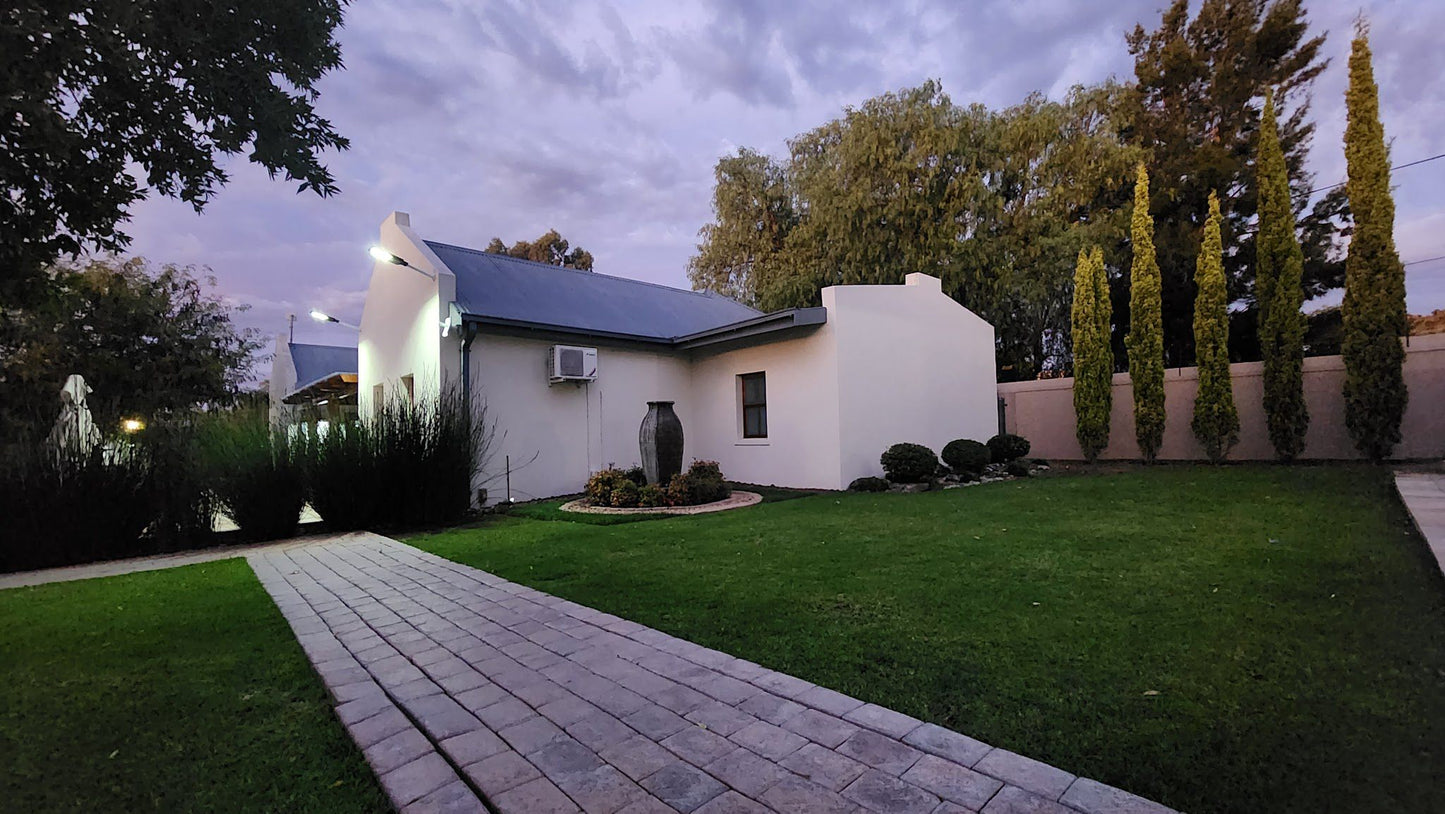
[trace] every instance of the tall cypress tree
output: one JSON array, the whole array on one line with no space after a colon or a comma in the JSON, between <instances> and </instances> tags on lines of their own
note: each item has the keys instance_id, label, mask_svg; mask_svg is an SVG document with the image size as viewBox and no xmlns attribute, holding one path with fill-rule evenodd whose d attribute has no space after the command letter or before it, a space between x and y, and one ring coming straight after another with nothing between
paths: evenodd
<instances>
[{"instance_id":1,"label":"tall cypress tree","mask_svg":"<svg viewBox=\"0 0 1445 814\"><path fill-rule=\"evenodd\" d=\"M1303 393L1303 345L1306 322L1301 310L1303 299L1303 253L1297 237L1285 156L1280 146L1273 92L1267 93L1258 141L1256 168L1259 222L1256 240L1256 295L1259 341L1263 363L1263 405L1271 441L1280 460L1291 461L1302 451L1310 417Z\"/></svg>"},{"instance_id":2,"label":"tall cypress tree","mask_svg":"<svg viewBox=\"0 0 1445 814\"><path fill-rule=\"evenodd\" d=\"M1142 163L1137 170L1131 233L1133 253L1131 271L1130 332L1126 340L1134 400L1136 437L1142 458L1146 461L1154 461L1161 444L1166 419L1165 404L1160 270L1156 260L1153 238L1154 224L1149 212L1149 177Z\"/></svg>"},{"instance_id":3,"label":"tall cypress tree","mask_svg":"<svg viewBox=\"0 0 1445 814\"><path fill-rule=\"evenodd\" d=\"M1228 354L1228 301L1223 263L1220 208L1217 194L1211 192L1201 248L1196 261L1193 331L1198 369L1198 390L1194 405L1192 424L1193 433L1212 462L1221 462L1238 439L1239 421L1233 396Z\"/></svg>"},{"instance_id":4,"label":"tall cypress tree","mask_svg":"<svg viewBox=\"0 0 1445 814\"><path fill-rule=\"evenodd\" d=\"M1403 268L1393 241L1394 203L1389 187L1389 162L1378 105L1378 90L1373 75L1367 28L1362 21L1358 25L1349 62L1350 82L1346 97L1347 123L1345 138L1348 196L1355 223L1346 261L1346 288L1342 307L1343 329L1342 354L1346 369L1344 392L1347 428L1361 453L1376 461L1387 458L1400 440L1400 427L1408 397L1403 375L1404 351L1400 341L1407 329Z\"/></svg>"},{"instance_id":5,"label":"tall cypress tree","mask_svg":"<svg viewBox=\"0 0 1445 814\"><path fill-rule=\"evenodd\" d=\"M1113 361L1109 337L1111 310L1102 250L1097 247L1079 252L1074 279L1074 297L1071 311L1074 359L1074 381L1073 396L1076 419L1076 436L1087 461L1092 462L1108 444L1110 431Z\"/></svg>"}]
</instances>

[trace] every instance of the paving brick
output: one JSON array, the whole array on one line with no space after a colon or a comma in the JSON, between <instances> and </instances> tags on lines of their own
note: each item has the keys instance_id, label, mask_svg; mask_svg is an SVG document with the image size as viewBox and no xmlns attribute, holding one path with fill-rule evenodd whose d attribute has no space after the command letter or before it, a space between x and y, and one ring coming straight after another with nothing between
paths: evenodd
<instances>
[{"instance_id":1,"label":"paving brick","mask_svg":"<svg viewBox=\"0 0 1445 814\"><path fill-rule=\"evenodd\" d=\"M993 749L973 767L978 771L1052 800L1058 799L1075 779L1074 775L1044 763L1001 749Z\"/></svg>"},{"instance_id":2,"label":"paving brick","mask_svg":"<svg viewBox=\"0 0 1445 814\"><path fill-rule=\"evenodd\" d=\"M403 807L400 814L487 814L486 807L470 788L460 780L456 780L439 789Z\"/></svg>"},{"instance_id":3,"label":"paving brick","mask_svg":"<svg viewBox=\"0 0 1445 814\"><path fill-rule=\"evenodd\" d=\"M383 694L366 696L340 704L336 709L336 714L343 724L349 725L363 721L379 713L394 707L392 701Z\"/></svg>"},{"instance_id":4,"label":"paving brick","mask_svg":"<svg viewBox=\"0 0 1445 814\"><path fill-rule=\"evenodd\" d=\"M555 782L568 775L586 773L602 767L603 763L595 753L574 739L566 738L553 741L529 757L529 761Z\"/></svg>"},{"instance_id":5,"label":"paving brick","mask_svg":"<svg viewBox=\"0 0 1445 814\"><path fill-rule=\"evenodd\" d=\"M1089 814L1174 814L1173 810L1161 805L1130 793L1086 778L1079 778L1072 783L1059 802Z\"/></svg>"},{"instance_id":6,"label":"paving brick","mask_svg":"<svg viewBox=\"0 0 1445 814\"><path fill-rule=\"evenodd\" d=\"M874 811L896 814L931 814L940 801L937 796L922 789L876 770L869 770L842 791L842 796L855 801Z\"/></svg>"},{"instance_id":7,"label":"paving brick","mask_svg":"<svg viewBox=\"0 0 1445 814\"><path fill-rule=\"evenodd\" d=\"M525 756L538 751L553 742L565 737L564 731L551 722L539 716L534 716L526 720L500 730L497 734L514 749Z\"/></svg>"},{"instance_id":8,"label":"paving brick","mask_svg":"<svg viewBox=\"0 0 1445 814\"><path fill-rule=\"evenodd\" d=\"M695 766L703 766L727 754L736 748L736 744L716 734L694 726L663 739L660 744Z\"/></svg>"},{"instance_id":9,"label":"paving brick","mask_svg":"<svg viewBox=\"0 0 1445 814\"><path fill-rule=\"evenodd\" d=\"M648 793L646 796L620 809L616 814L677 814L675 809L663 803Z\"/></svg>"},{"instance_id":10,"label":"paving brick","mask_svg":"<svg viewBox=\"0 0 1445 814\"><path fill-rule=\"evenodd\" d=\"M586 701L568 693L567 696L547 703L537 708L537 712L560 726L565 727L588 716L599 712L598 708Z\"/></svg>"},{"instance_id":11,"label":"paving brick","mask_svg":"<svg viewBox=\"0 0 1445 814\"><path fill-rule=\"evenodd\" d=\"M865 704L842 716L846 720L896 738L902 738L922 724L917 719L874 704Z\"/></svg>"},{"instance_id":12,"label":"paving brick","mask_svg":"<svg viewBox=\"0 0 1445 814\"><path fill-rule=\"evenodd\" d=\"M659 740L693 725L674 713L656 704L648 704L647 706L622 718L623 722L640 733L655 740Z\"/></svg>"},{"instance_id":13,"label":"paving brick","mask_svg":"<svg viewBox=\"0 0 1445 814\"><path fill-rule=\"evenodd\" d=\"M659 691L648 693L648 699L678 714L684 715L706 704L717 703L713 699L694 689L678 684L673 684L670 688Z\"/></svg>"},{"instance_id":14,"label":"paving brick","mask_svg":"<svg viewBox=\"0 0 1445 814\"><path fill-rule=\"evenodd\" d=\"M591 771L566 775L554 781L586 812L614 812L632 803L652 796L640 786L612 766L601 766Z\"/></svg>"},{"instance_id":15,"label":"paving brick","mask_svg":"<svg viewBox=\"0 0 1445 814\"><path fill-rule=\"evenodd\" d=\"M757 686L720 673L711 673L710 677L690 685L694 688L715 699L729 704L736 705L762 692Z\"/></svg>"},{"instance_id":16,"label":"paving brick","mask_svg":"<svg viewBox=\"0 0 1445 814\"><path fill-rule=\"evenodd\" d=\"M732 734L729 739L770 760L777 761L796 751L808 743L807 739L799 735L763 721L758 721Z\"/></svg>"},{"instance_id":17,"label":"paving brick","mask_svg":"<svg viewBox=\"0 0 1445 814\"><path fill-rule=\"evenodd\" d=\"M837 746L859 731L858 727L831 715L812 709L806 709L785 721L781 727L815 742L831 748Z\"/></svg>"},{"instance_id":18,"label":"paving brick","mask_svg":"<svg viewBox=\"0 0 1445 814\"><path fill-rule=\"evenodd\" d=\"M346 726L357 746L363 750L375 743L406 729L413 728L410 720L398 709L394 707L364 720Z\"/></svg>"},{"instance_id":19,"label":"paving brick","mask_svg":"<svg viewBox=\"0 0 1445 814\"><path fill-rule=\"evenodd\" d=\"M489 799L507 790L541 776L540 771L516 752L508 750L464 767L463 772Z\"/></svg>"},{"instance_id":20,"label":"paving brick","mask_svg":"<svg viewBox=\"0 0 1445 814\"><path fill-rule=\"evenodd\" d=\"M860 776L867 767L862 763L816 744L809 744L783 760L781 766L815 783L833 791L839 791Z\"/></svg>"},{"instance_id":21,"label":"paving brick","mask_svg":"<svg viewBox=\"0 0 1445 814\"><path fill-rule=\"evenodd\" d=\"M816 685L798 678L774 671L768 671L751 680L751 683L772 693L791 699L795 699Z\"/></svg>"},{"instance_id":22,"label":"paving brick","mask_svg":"<svg viewBox=\"0 0 1445 814\"><path fill-rule=\"evenodd\" d=\"M703 767L705 771L731 787L755 799L767 788L788 776L788 772L773 761L763 758L743 747L738 748Z\"/></svg>"},{"instance_id":23,"label":"paving brick","mask_svg":"<svg viewBox=\"0 0 1445 814\"><path fill-rule=\"evenodd\" d=\"M380 775L380 782L395 805L400 808L433 792L457 780L457 776L449 764L438 753L430 752L408 763Z\"/></svg>"},{"instance_id":24,"label":"paving brick","mask_svg":"<svg viewBox=\"0 0 1445 814\"><path fill-rule=\"evenodd\" d=\"M443 688L447 693L454 695L487 685L491 683L478 672L472 669L468 669L437 680L437 684Z\"/></svg>"},{"instance_id":25,"label":"paving brick","mask_svg":"<svg viewBox=\"0 0 1445 814\"><path fill-rule=\"evenodd\" d=\"M799 694L796 699L800 703L819 710L834 716L841 716L863 705L862 701L827 688L815 686Z\"/></svg>"},{"instance_id":26,"label":"paving brick","mask_svg":"<svg viewBox=\"0 0 1445 814\"><path fill-rule=\"evenodd\" d=\"M973 809L981 808L1003 785L1000 781L986 775L932 755L924 755L915 765L902 775L903 780L926 789L945 799Z\"/></svg>"},{"instance_id":27,"label":"paving brick","mask_svg":"<svg viewBox=\"0 0 1445 814\"><path fill-rule=\"evenodd\" d=\"M1006 785L994 796L982 810L982 814L1077 814L1073 810L1051 800L1044 798L1018 787Z\"/></svg>"},{"instance_id":28,"label":"paving brick","mask_svg":"<svg viewBox=\"0 0 1445 814\"><path fill-rule=\"evenodd\" d=\"M505 690L493 684L489 683L473 689L454 694L455 699L470 711L476 714L481 710L511 696Z\"/></svg>"},{"instance_id":29,"label":"paving brick","mask_svg":"<svg viewBox=\"0 0 1445 814\"><path fill-rule=\"evenodd\" d=\"M776 725L781 725L795 715L807 708L796 702L771 693L761 693L738 705L738 709L760 719Z\"/></svg>"},{"instance_id":30,"label":"paving brick","mask_svg":"<svg viewBox=\"0 0 1445 814\"><path fill-rule=\"evenodd\" d=\"M431 738L439 740L451 737L478 729L481 725L477 718L451 697L443 694L425 696L402 703Z\"/></svg>"},{"instance_id":31,"label":"paving brick","mask_svg":"<svg viewBox=\"0 0 1445 814\"><path fill-rule=\"evenodd\" d=\"M685 716L686 720L725 737L758 720L756 717L717 701L709 701L708 703L690 712Z\"/></svg>"},{"instance_id":32,"label":"paving brick","mask_svg":"<svg viewBox=\"0 0 1445 814\"><path fill-rule=\"evenodd\" d=\"M610 714L599 710L567 726L566 731L580 742L595 751L599 751L616 743L629 739L634 735L634 731Z\"/></svg>"},{"instance_id":33,"label":"paving brick","mask_svg":"<svg viewBox=\"0 0 1445 814\"><path fill-rule=\"evenodd\" d=\"M491 801L500 814L570 814L581 810L557 786L544 778L538 778L491 798Z\"/></svg>"},{"instance_id":34,"label":"paving brick","mask_svg":"<svg viewBox=\"0 0 1445 814\"><path fill-rule=\"evenodd\" d=\"M907 770L922 757L922 753L895 740L869 730L861 730L838 746L836 751L870 766L894 775L900 775Z\"/></svg>"},{"instance_id":35,"label":"paving brick","mask_svg":"<svg viewBox=\"0 0 1445 814\"><path fill-rule=\"evenodd\" d=\"M695 814L770 814L771 810L764 806L734 791L728 791L705 804L696 810Z\"/></svg>"},{"instance_id":36,"label":"paving brick","mask_svg":"<svg viewBox=\"0 0 1445 814\"><path fill-rule=\"evenodd\" d=\"M640 781L642 786L663 802L684 814L695 810L726 791L726 786L693 766L680 762L673 762Z\"/></svg>"},{"instance_id":37,"label":"paving brick","mask_svg":"<svg viewBox=\"0 0 1445 814\"><path fill-rule=\"evenodd\" d=\"M519 700L508 696L500 701L477 711L476 716L487 726L495 731L515 724L532 717L536 714L534 710Z\"/></svg>"},{"instance_id":38,"label":"paving brick","mask_svg":"<svg viewBox=\"0 0 1445 814\"><path fill-rule=\"evenodd\" d=\"M993 748L988 745L969 737L930 723L926 723L909 733L903 738L904 742L916 747L921 750L944 758L965 766L972 766Z\"/></svg>"},{"instance_id":39,"label":"paving brick","mask_svg":"<svg viewBox=\"0 0 1445 814\"><path fill-rule=\"evenodd\" d=\"M436 683L424 677L400 685L388 687L390 692L398 701L405 701L429 695L437 695L445 692Z\"/></svg>"},{"instance_id":40,"label":"paving brick","mask_svg":"<svg viewBox=\"0 0 1445 814\"><path fill-rule=\"evenodd\" d=\"M404 729L365 748L363 753L368 763L379 776L433 751L432 743L419 731L409 726Z\"/></svg>"},{"instance_id":41,"label":"paving brick","mask_svg":"<svg viewBox=\"0 0 1445 814\"><path fill-rule=\"evenodd\" d=\"M852 814L858 807L836 793L804 779L789 777L775 784L763 794L761 801L778 812L808 812L808 814Z\"/></svg>"},{"instance_id":42,"label":"paving brick","mask_svg":"<svg viewBox=\"0 0 1445 814\"><path fill-rule=\"evenodd\" d=\"M614 766L633 779L639 780L674 762L678 759L670 752L649 739L639 735L635 735L628 739L614 744L600 751L598 756L609 764Z\"/></svg>"},{"instance_id":43,"label":"paving brick","mask_svg":"<svg viewBox=\"0 0 1445 814\"><path fill-rule=\"evenodd\" d=\"M442 740L439 745L442 750L456 765L465 766L504 751L508 748L498 736L489 730L480 728Z\"/></svg>"}]
</instances>

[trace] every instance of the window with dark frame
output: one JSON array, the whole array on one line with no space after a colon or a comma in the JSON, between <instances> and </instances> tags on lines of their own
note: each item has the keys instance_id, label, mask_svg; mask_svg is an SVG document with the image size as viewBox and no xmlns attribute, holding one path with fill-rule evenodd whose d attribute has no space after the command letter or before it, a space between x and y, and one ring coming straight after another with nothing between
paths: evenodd
<instances>
[{"instance_id":1,"label":"window with dark frame","mask_svg":"<svg viewBox=\"0 0 1445 814\"><path fill-rule=\"evenodd\" d=\"M768 438L765 373L757 372L740 375L742 395L743 438L747 439Z\"/></svg>"}]
</instances>

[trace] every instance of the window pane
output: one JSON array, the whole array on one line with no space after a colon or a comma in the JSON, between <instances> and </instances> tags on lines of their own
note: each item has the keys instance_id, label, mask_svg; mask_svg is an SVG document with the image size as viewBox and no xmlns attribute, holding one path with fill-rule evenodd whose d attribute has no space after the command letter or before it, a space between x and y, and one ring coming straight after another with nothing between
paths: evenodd
<instances>
[{"instance_id":1,"label":"window pane","mask_svg":"<svg viewBox=\"0 0 1445 814\"><path fill-rule=\"evenodd\" d=\"M744 438L760 438L767 437L766 414L766 408L759 406L749 406L744 408Z\"/></svg>"},{"instance_id":2,"label":"window pane","mask_svg":"<svg viewBox=\"0 0 1445 814\"><path fill-rule=\"evenodd\" d=\"M761 404L765 402L765 379L764 374L749 374L742 377L743 389L743 404Z\"/></svg>"}]
</instances>

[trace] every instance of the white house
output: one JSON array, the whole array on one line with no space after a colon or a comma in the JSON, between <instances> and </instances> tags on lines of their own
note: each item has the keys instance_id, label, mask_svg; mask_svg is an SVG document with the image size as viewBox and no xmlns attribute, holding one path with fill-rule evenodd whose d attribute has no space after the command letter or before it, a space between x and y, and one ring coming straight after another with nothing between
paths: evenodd
<instances>
[{"instance_id":1,"label":"white house","mask_svg":"<svg viewBox=\"0 0 1445 814\"><path fill-rule=\"evenodd\" d=\"M353 419L357 412L357 349L352 347L309 344L292 342L286 333L276 337L269 380L270 419L273 424L284 423L289 424Z\"/></svg>"},{"instance_id":2,"label":"white house","mask_svg":"<svg viewBox=\"0 0 1445 814\"><path fill-rule=\"evenodd\" d=\"M362 319L358 352L359 396L363 418L379 398L435 392L445 384L459 385L484 405L496 431L490 470L479 479L493 501L509 496L518 500L580 492L590 473L608 466L629 467L640 463L638 432L649 401L672 400L685 432L685 459L717 460L726 476L738 482L841 490L857 477L881 474L880 455L890 444L912 440L937 450L954 438L986 439L998 431L993 328L942 293L938 278L911 273L903 286L833 286L822 291L822 306L763 314L726 298L601 274L560 268L423 239L412 231L408 214L395 212L381 224L379 245L398 262L376 261ZM558 381L552 361L556 347L596 349L577 378Z\"/></svg>"}]
</instances>

